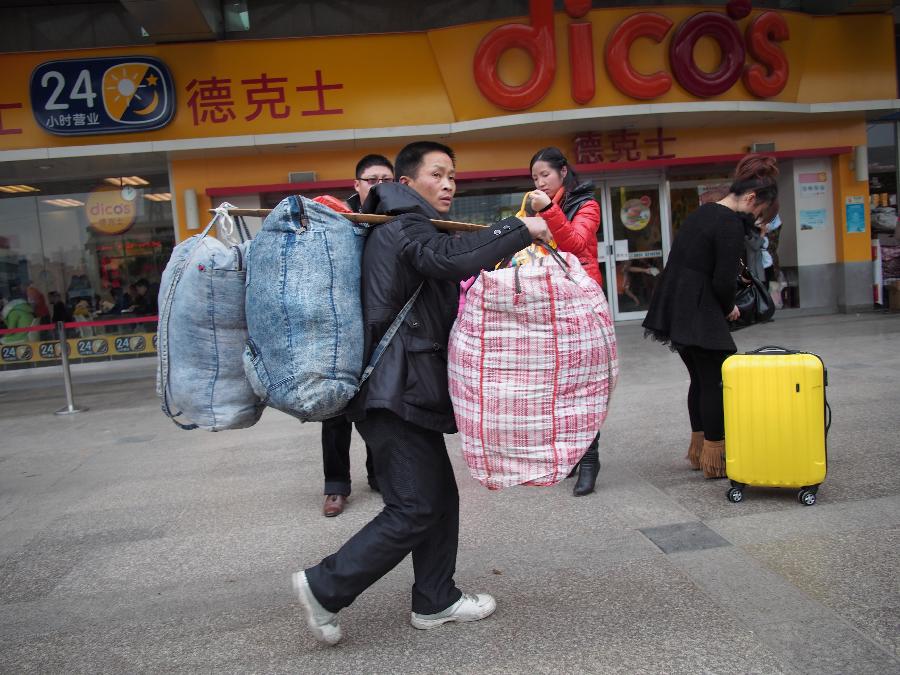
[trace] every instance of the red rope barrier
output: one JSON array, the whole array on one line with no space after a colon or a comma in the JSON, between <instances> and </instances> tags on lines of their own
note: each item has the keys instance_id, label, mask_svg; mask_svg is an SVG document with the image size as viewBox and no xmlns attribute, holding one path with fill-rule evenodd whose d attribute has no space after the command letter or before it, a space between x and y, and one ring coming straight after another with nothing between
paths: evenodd
<instances>
[{"instance_id":1,"label":"red rope barrier","mask_svg":"<svg viewBox=\"0 0 900 675\"><path fill-rule=\"evenodd\" d=\"M123 319L118 319L98 321L74 322L68 322L64 324L66 328L86 327L116 325L122 325L140 323L157 323L159 316L147 316L145 317L134 317Z\"/></svg>"},{"instance_id":2,"label":"red rope barrier","mask_svg":"<svg viewBox=\"0 0 900 675\"><path fill-rule=\"evenodd\" d=\"M123 319L116 319L99 321L67 322L63 325L66 328L95 327L101 326L122 325L144 323L157 323L159 316L148 316L144 317L131 317ZM28 327L11 329L0 329L0 335L56 330L56 324L43 324Z\"/></svg>"}]
</instances>

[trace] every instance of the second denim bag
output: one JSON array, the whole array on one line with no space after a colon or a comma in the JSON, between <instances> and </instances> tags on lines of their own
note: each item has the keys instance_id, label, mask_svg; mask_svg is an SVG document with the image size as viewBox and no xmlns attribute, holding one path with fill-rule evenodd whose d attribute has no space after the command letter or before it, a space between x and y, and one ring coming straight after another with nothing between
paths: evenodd
<instances>
[{"instance_id":1,"label":"second denim bag","mask_svg":"<svg viewBox=\"0 0 900 675\"><path fill-rule=\"evenodd\" d=\"M360 269L367 228L353 224L328 207L303 197L290 196L278 204L268 216L249 247L246 298L246 314L249 336L243 357L245 372L256 394L268 405L305 421L319 421L338 415L357 391L363 368L363 334L360 289Z\"/></svg>"},{"instance_id":2,"label":"second denim bag","mask_svg":"<svg viewBox=\"0 0 900 675\"><path fill-rule=\"evenodd\" d=\"M183 429L200 428L211 431L245 428L254 425L260 417L263 407L248 383L242 367L241 356L247 337L247 329L244 315L245 259L248 242L230 247L207 235L217 222L227 227L233 224L227 210L228 204L223 204L205 230L176 246L162 275L159 297L157 392L161 399L163 412Z\"/></svg>"}]
</instances>

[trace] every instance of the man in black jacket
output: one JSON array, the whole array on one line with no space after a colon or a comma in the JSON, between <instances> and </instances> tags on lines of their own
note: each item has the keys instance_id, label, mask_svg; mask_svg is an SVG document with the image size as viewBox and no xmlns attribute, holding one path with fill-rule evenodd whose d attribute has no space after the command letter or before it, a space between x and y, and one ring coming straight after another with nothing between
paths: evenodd
<instances>
[{"instance_id":1,"label":"man in black jacket","mask_svg":"<svg viewBox=\"0 0 900 675\"><path fill-rule=\"evenodd\" d=\"M313 567L293 574L293 582L313 635L322 642L335 645L341 638L338 612L411 553L415 577L412 593L412 626L424 630L452 621L475 621L489 616L497 606L490 594L464 595L453 582L458 544L459 513L458 490L442 434L457 432L447 382L447 346L458 303L458 282L540 239L551 239L541 218L508 218L478 232L455 234L438 231L429 220L447 217L455 192L455 162L452 149L434 142L415 142L403 148L394 163L399 182L380 184L371 191L362 211L398 217L373 229L367 240L362 263L362 289L366 362L394 319L421 285L421 293L373 372L347 410L372 451L376 475L386 507L338 551Z\"/></svg>"}]
</instances>

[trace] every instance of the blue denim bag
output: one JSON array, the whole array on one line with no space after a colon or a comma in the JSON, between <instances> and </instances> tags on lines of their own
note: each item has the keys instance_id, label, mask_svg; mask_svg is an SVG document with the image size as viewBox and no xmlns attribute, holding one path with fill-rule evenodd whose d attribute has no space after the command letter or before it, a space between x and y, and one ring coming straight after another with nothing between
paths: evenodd
<instances>
[{"instance_id":1,"label":"blue denim bag","mask_svg":"<svg viewBox=\"0 0 900 675\"><path fill-rule=\"evenodd\" d=\"M249 337L243 357L246 374L254 390L264 403L305 421L320 421L340 414L361 385L361 376L367 377L417 297L416 292L376 349L369 366L363 375L364 342L360 286L361 262L368 226L354 224L326 206L303 197L290 196L278 204L265 220L249 248L246 299L246 312Z\"/></svg>"},{"instance_id":2,"label":"blue denim bag","mask_svg":"<svg viewBox=\"0 0 900 675\"><path fill-rule=\"evenodd\" d=\"M176 246L162 276L158 299L159 307L157 392L161 399L163 412L183 429L200 428L211 431L249 427L256 423L262 414L263 406L246 379L242 362L242 354L247 338L244 304L247 242L231 248L207 234L218 219L229 220L226 210L221 208L203 232L188 239ZM178 422L182 416L192 423Z\"/></svg>"},{"instance_id":3,"label":"blue denim bag","mask_svg":"<svg viewBox=\"0 0 900 675\"><path fill-rule=\"evenodd\" d=\"M249 247L246 298L246 313L249 336L243 358L246 375L256 393L266 404L303 420L318 421L338 415L356 391L363 365L362 314L360 294L360 264L367 228L353 224L329 208L303 197L290 196L279 203L268 216Z\"/></svg>"}]
</instances>

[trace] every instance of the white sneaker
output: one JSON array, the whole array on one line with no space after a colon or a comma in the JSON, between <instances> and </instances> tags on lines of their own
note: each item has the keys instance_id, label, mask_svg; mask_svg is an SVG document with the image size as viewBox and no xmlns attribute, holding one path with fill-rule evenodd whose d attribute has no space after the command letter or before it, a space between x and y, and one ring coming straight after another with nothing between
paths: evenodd
<instances>
[{"instance_id":1,"label":"white sneaker","mask_svg":"<svg viewBox=\"0 0 900 675\"><path fill-rule=\"evenodd\" d=\"M411 625L418 629L425 630L437 627L448 622L470 622L483 619L493 614L496 609L496 601L490 594L484 594L468 595L464 593L457 602L441 612L428 615L411 612Z\"/></svg>"},{"instance_id":2,"label":"white sneaker","mask_svg":"<svg viewBox=\"0 0 900 675\"><path fill-rule=\"evenodd\" d=\"M304 571L292 574L293 585L304 611L308 625L317 640L329 645L337 644L342 639L342 633L339 623L339 614L330 612L321 605L312 592Z\"/></svg>"}]
</instances>

